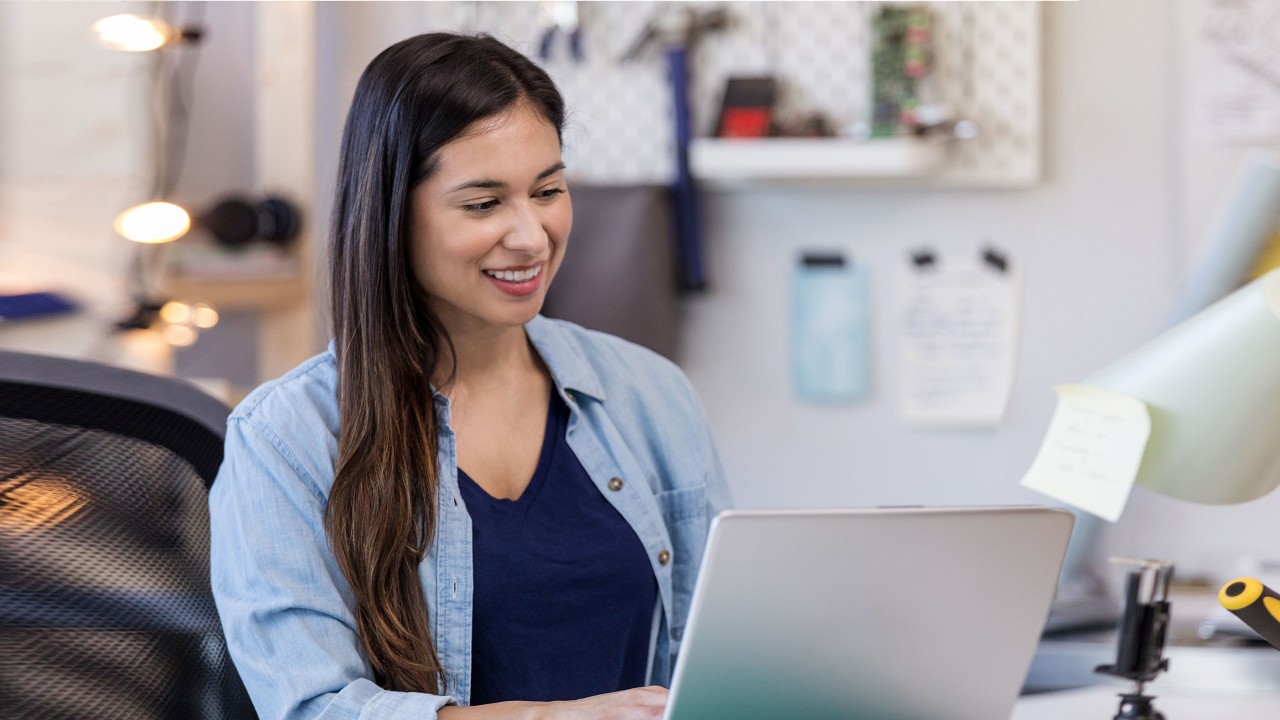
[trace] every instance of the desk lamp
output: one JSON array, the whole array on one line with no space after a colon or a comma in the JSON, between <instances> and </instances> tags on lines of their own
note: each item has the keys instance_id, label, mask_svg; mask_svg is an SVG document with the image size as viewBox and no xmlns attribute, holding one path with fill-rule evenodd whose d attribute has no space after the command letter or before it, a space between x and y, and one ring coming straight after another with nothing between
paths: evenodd
<instances>
[{"instance_id":1,"label":"desk lamp","mask_svg":"<svg viewBox=\"0 0 1280 720\"><path fill-rule=\"evenodd\" d=\"M1280 275L1279 268L1246 285L1088 378L1084 383L1144 401L1151 419L1151 430L1135 482L1163 494L1195 503L1232 504L1260 498L1280 483ZM1130 574L1126 610L1121 622L1117 662L1098 671L1135 680L1138 692L1122 695L1120 718L1162 720L1141 688L1166 666L1161 657L1168 614L1167 590L1173 568L1166 563L1139 561L1140 569ZM1240 579L1224 587L1219 599L1265 637L1280 637L1280 597L1250 579ZM1139 586L1145 580L1151 589L1148 599L1139 599Z\"/></svg>"},{"instance_id":2,"label":"desk lamp","mask_svg":"<svg viewBox=\"0 0 1280 720\"><path fill-rule=\"evenodd\" d=\"M117 329L125 331L150 328L156 321L164 304L159 289L164 262L163 245L183 237L191 229L191 217L185 209L168 201L174 192L186 152L190 108L182 88L191 82L203 32L199 26L177 27L165 18L123 14L104 18L95 23L93 28L103 46L116 51L153 54L148 92L150 156L152 168L147 202L127 209L116 218L115 229L122 237L136 243L126 279L136 305L130 315L116 324ZM194 329L181 326L182 338L173 344L180 346L194 341ZM156 6L167 14L172 8Z\"/></svg>"},{"instance_id":3,"label":"desk lamp","mask_svg":"<svg viewBox=\"0 0 1280 720\"><path fill-rule=\"evenodd\" d=\"M1084 383L1136 398L1147 404L1151 419L1151 431L1136 481L1148 489L1193 503L1232 504L1257 499L1280 485L1280 364L1280 270L1273 270L1176 326L1140 348L1089 377Z\"/></svg>"}]
</instances>

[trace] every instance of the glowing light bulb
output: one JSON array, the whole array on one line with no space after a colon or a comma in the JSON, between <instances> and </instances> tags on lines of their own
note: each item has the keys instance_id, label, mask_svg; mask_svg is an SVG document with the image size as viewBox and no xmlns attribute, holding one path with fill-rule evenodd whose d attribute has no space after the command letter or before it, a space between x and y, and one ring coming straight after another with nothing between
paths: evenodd
<instances>
[{"instance_id":1,"label":"glowing light bulb","mask_svg":"<svg viewBox=\"0 0 1280 720\"><path fill-rule=\"evenodd\" d=\"M189 231L191 223L189 214L179 206L164 202L150 202L130 208L116 218L115 229L123 237L132 241L151 244L170 242L183 236Z\"/></svg>"},{"instance_id":2,"label":"glowing light bulb","mask_svg":"<svg viewBox=\"0 0 1280 720\"><path fill-rule=\"evenodd\" d=\"M171 345L177 347L186 347L191 345L197 340L197 331L186 325L175 324L165 326L161 332L163 339Z\"/></svg>"},{"instance_id":3,"label":"glowing light bulb","mask_svg":"<svg viewBox=\"0 0 1280 720\"><path fill-rule=\"evenodd\" d=\"M101 19L94 24L93 28L98 37L100 43L109 48L129 52L145 52L160 48L172 39L175 33L166 23L158 19L131 14L122 14Z\"/></svg>"},{"instance_id":4,"label":"glowing light bulb","mask_svg":"<svg viewBox=\"0 0 1280 720\"><path fill-rule=\"evenodd\" d=\"M219 322L219 316L215 309L205 304L201 303L193 307L192 316L192 324L201 329L206 329L214 327Z\"/></svg>"},{"instance_id":5,"label":"glowing light bulb","mask_svg":"<svg viewBox=\"0 0 1280 720\"><path fill-rule=\"evenodd\" d=\"M194 309L190 306L184 303L176 301L171 301L164 304L161 308L159 312L161 319L170 324L187 324L192 320Z\"/></svg>"}]
</instances>

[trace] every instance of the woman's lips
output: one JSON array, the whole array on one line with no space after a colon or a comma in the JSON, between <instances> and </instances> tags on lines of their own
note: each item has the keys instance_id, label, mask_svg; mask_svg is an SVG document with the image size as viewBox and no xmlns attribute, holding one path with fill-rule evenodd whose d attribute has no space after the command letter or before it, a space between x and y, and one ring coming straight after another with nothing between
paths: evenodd
<instances>
[{"instance_id":1,"label":"woman's lips","mask_svg":"<svg viewBox=\"0 0 1280 720\"><path fill-rule=\"evenodd\" d=\"M525 296L536 292L541 285L543 275L544 265L540 264L532 267L515 269L491 270L482 270L484 276L496 287L504 293L513 296Z\"/></svg>"}]
</instances>

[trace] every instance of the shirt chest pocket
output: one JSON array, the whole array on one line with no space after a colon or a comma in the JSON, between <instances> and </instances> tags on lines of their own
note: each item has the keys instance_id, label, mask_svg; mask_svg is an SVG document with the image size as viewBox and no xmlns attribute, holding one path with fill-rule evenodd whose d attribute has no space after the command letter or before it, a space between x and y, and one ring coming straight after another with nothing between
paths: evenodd
<instances>
[{"instance_id":1,"label":"shirt chest pocket","mask_svg":"<svg viewBox=\"0 0 1280 720\"><path fill-rule=\"evenodd\" d=\"M677 641L681 639L699 566L705 546L709 523L705 486L699 485L661 492L655 496L672 544L671 560L672 564L673 598L672 616L675 621L672 634Z\"/></svg>"}]
</instances>

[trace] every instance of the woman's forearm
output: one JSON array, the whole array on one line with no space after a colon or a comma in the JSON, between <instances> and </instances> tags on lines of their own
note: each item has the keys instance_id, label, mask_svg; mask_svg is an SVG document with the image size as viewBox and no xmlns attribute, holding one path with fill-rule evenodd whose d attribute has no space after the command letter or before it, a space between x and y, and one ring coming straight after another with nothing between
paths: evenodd
<instances>
[{"instance_id":1,"label":"woman's forearm","mask_svg":"<svg viewBox=\"0 0 1280 720\"><path fill-rule=\"evenodd\" d=\"M662 716L667 697L667 688L651 686L593 696L575 701L541 703L535 702L506 702L471 707L447 706L438 711L439 720L656 720Z\"/></svg>"},{"instance_id":2,"label":"woman's forearm","mask_svg":"<svg viewBox=\"0 0 1280 720\"><path fill-rule=\"evenodd\" d=\"M521 702L504 702L483 705L466 707L450 705L440 709L437 713L439 720L539 720L544 715L538 709L545 707L545 703Z\"/></svg>"}]
</instances>

